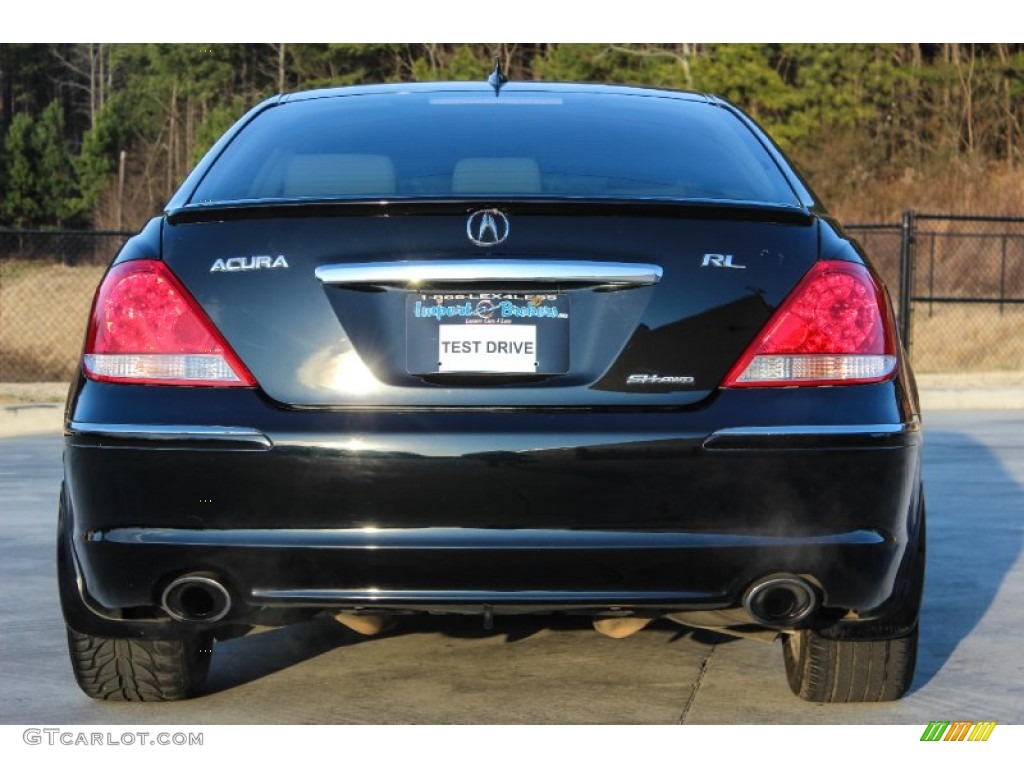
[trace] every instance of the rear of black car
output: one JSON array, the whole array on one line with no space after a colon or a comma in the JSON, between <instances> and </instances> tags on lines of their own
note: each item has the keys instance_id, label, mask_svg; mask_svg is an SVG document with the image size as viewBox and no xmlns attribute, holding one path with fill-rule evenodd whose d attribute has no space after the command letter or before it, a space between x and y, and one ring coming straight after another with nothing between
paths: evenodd
<instances>
[{"instance_id":1,"label":"rear of black car","mask_svg":"<svg viewBox=\"0 0 1024 768\"><path fill-rule=\"evenodd\" d=\"M733 632L781 632L793 690L815 700L898 698L911 680L923 565L923 502L919 488L919 420L913 387L895 337L887 296L856 247L829 221L768 139L737 110L711 97L595 86L457 85L346 89L279 98L257 107L212 150L171 202L120 254L97 295L79 380L69 400L60 550L62 594L76 672L87 694L118 698L178 698L198 684L211 639L330 611L347 617L418 611L483 614L570 612L645 620L657 616ZM147 687L95 675L90 660L114 647L112 638L154 649L172 683ZM894 659L884 679L859 672L881 657ZM844 688L819 683L821 669L843 670Z\"/></svg>"}]
</instances>

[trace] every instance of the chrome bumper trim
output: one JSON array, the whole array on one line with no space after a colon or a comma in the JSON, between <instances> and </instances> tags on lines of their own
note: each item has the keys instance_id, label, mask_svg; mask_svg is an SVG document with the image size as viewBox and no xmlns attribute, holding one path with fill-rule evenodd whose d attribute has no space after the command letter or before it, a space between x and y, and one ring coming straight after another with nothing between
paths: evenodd
<instances>
[{"instance_id":1,"label":"chrome bumper trim","mask_svg":"<svg viewBox=\"0 0 1024 768\"><path fill-rule=\"evenodd\" d=\"M93 423L72 421L66 433L74 435L161 441L209 441L253 444L267 448L272 447L272 442L265 434L252 428L223 426L167 425Z\"/></svg>"},{"instance_id":2,"label":"chrome bumper trim","mask_svg":"<svg viewBox=\"0 0 1024 768\"><path fill-rule=\"evenodd\" d=\"M920 424L916 422L902 424L837 425L766 426L726 428L713 432L709 438L726 437L769 436L774 435L797 436L863 435L867 436L900 434L920 431Z\"/></svg>"},{"instance_id":3,"label":"chrome bumper trim","mask_svg":"<svg viewBox=\"0 0 1024 768\"><path fill-rule=\"evenodd\" d=\"M877 531L858 529L832 534L789 536L668 531L619 531L597 530L448 528L375 528L211 529L126 527L91 531L85 536L88 541L121 544L231 548L335 549L340 550L528 550L627 550L676 549L680 550L844 546L872 546L886 543L885 537Z\"/></svg>"},{"instance_id":4,"label":"chrome bumper trim","mask_svg":"<svg viewBox=\"0 0 1024 768\"><path fill-rule=\"evenodd\" d=\"M725 428L711 433L703 442L704 450L839 450L851 448L897 448L920 444L920 421L905 423L890 424L758 426Z\"/></svg>"},{"instance_id":5,"label":"chrome bumper trim","mask_svg":"<svg viewBox=\"0 0 1024 768\"><path fill-rule=\"evenodd\" d=\"M379 605L392 607L425 605L442 606L446 605L455 606L542 605L552 609L558 606L631 606L639 604L670 605L703 604L710 602L725 604L723 594L680 590L666 591L659 590L613 591L602 590L588 591L545 590L400 590L370 588L349 589L312 588L308 589L251 589L251 597L258 603L284 606Z\"/></svg>"}]
</instances>

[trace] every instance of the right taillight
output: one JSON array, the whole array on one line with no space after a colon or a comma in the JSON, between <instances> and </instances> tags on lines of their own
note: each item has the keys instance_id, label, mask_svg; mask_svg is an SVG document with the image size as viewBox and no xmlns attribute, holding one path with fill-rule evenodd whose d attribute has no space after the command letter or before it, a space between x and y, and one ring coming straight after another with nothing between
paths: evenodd
<instances>
[{"instance_id":1,"label":"right taillight","mask_svg":"<svg viewBox=\"0 0 1024 768\"><path fill-rule=\"evenodd\" d=\"M835 261L820 261L812 267L726 376L722 387L813 386L880 382L892 376L896 367L896 337L886 298L867 269L861 264Z\"/></svg>"},{"instance_id":2,"label":"right taillight","mask_svg":"<svg viewBox=\"0 0 1024 768\"><path fill-rule=\"evenodd\" d=\"M205 386L255 386L256 382L197 303L162 261L136 260L122 263L112 268L98 289L89 326L83 357L84 375L93 380L120 383Z\"/></svg>"}]
</instances>

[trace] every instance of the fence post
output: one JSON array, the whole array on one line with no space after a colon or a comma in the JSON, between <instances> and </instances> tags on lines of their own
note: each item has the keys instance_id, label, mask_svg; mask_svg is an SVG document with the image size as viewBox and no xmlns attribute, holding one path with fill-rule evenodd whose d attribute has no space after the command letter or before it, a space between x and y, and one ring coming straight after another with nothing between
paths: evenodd
<instances>
[{"instance_id":1,"label":"fence post","mask_svg":"<svg viewBox=\"0 0 1024 768\"><path fill-rule=\"evenodd\" d=\"M1000 292L999 313L1001 317L1004 312L1005 301L1006 297L1006 267L1007 245L1007 237L1004 233L1001 238L1000 284Z\"/></svg>"},{"instance_id":2,"label":"fence post","mask_svg":"<svg viewBox=\"0 0 1024 768\"><path fill-rule=\"evenodd\" d=\"M912 344L911 311L914 267L915 213L912 209L902 213L899 276L899 294L898 298L899 316L899 332L905 348L909 354Z\"/></svg>"}]
</instances>

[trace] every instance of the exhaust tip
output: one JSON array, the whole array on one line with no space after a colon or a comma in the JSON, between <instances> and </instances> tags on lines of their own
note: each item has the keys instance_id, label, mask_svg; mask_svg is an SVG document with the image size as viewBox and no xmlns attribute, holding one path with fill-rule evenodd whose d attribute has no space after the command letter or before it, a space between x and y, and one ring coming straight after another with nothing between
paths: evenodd
<instances>
[{"instance_id":1,"label":"exhaust tip","mask_svg":"<svg viewBox=\"0 0 1024 768\"><path fill-rule=\"evenodd\" d=\"M764 578L754 583L745 594L743 604L749 615L759 624L774 627L788 627L797 624L812 614L819 604L815 590L804 578L788 575L777 575Z\"/></svg>"},{"instance_id":2,"label":"exhaust tip","mask_svg":"<svg viewBox=\"0 0 1024 768\"><path fill-rule=\"evenodd\" d=\"M214 577L203 574L189 574L173 580L164 591L162 597L162 607L173 618L181 621L207 623L218 621L230 611L232 604L231 596L225 586Z\"/></svg>"}]
</instances>

